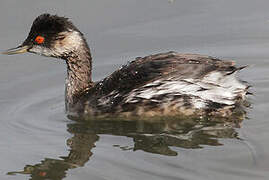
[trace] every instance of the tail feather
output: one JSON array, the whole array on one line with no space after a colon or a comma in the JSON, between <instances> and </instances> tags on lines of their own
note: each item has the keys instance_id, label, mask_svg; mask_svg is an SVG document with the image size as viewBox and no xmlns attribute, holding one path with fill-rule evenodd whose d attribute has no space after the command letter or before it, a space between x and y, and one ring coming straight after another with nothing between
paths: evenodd
<instances>
[{"instance_id":1,"label":"tail feather","mask_svg":"<svg viewBox=\"0 0 269 180\"><path fill-rule=\"evenodd\" d=\"M243 69L249 66L247 65L243 66L237 68L230 72L226 73L226 77L228 75L230 75Z\"/></svg>"}]
</instances>

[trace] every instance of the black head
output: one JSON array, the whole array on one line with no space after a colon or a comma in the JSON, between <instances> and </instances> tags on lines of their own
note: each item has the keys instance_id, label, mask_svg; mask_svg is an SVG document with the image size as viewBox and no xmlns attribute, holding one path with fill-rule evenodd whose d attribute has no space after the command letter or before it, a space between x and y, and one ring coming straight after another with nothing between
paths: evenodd
<instances>
[{"instance_id":1,"label":"black head","mask_svg":"<svg viewBox=\"0 0 269 180\"><path fill-rule=\"evenodd\" d=\"M35 19L33 23L30 31L28 36L21 46L17 48L6 51L4 54L14 54L26 52L30 52L35 53L46 56L57 57L61 58L85 42L82 34L72 23L68 18L62 17L55 15L46 14L42 14Z\"/></svg>"}]
</instances>

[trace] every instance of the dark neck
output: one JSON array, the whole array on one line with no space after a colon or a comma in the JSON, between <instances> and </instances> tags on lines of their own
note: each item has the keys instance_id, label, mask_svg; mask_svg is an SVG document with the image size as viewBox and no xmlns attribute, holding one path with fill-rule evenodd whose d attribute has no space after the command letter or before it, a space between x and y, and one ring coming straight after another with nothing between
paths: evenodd
<instances>
[{"instance_id":1,"label":"dark neck","mask_svg":"<svg viewBox=\"0 0 269 180\"><path fill-rule=\"evenodd\" d=\"M76 103L79 96L93 85L92 78L91 80L92 60L90 52L90 51L87 45L85 45L69 54L68 56L64 58L66 61L67 65L67 69L66 90L66 103L67 105L71 105Z\"/></svg>"}]
</instances>

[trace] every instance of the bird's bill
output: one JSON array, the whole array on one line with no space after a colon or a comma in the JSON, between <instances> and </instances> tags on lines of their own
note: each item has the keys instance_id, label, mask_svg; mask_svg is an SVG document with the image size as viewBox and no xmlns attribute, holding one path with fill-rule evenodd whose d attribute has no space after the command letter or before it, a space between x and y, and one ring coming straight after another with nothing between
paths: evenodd
<instances>
[{"instance_id":1,"label":"bird's bill","mask_svg":"<svg viewBox=\"0 0 269 180\"><path fill-rule=\"evenodd\" d=\"M26 45L21 45L15 48L12 48L1 53L4 54L8 55L19 54L28 52L28 50L30 47Z\"/></svg>"}]
</instances>

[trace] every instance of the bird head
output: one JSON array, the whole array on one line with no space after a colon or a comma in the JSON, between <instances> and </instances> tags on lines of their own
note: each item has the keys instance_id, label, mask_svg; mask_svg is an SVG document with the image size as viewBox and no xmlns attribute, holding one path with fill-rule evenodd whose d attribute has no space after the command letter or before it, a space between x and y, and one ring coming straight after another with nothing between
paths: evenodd
<instances>
[{"instance_id":1,"label":"bird head","mask_svg":"<svg viewBox=\"0 0 269 180\"><path fill-rule=\"evenodd\" d=\"M82 34L73 24L68 18L62 17L55 15L46 14L42 14L35 19L33 23L28 36L24 42L19 46L15 48L10 49L2 53L10 55L22 53L29 52L45 56L60 58L64 58L65 57L72 52L74 52L82 45L86 44Z\"/></svg>"}]
</instances>

